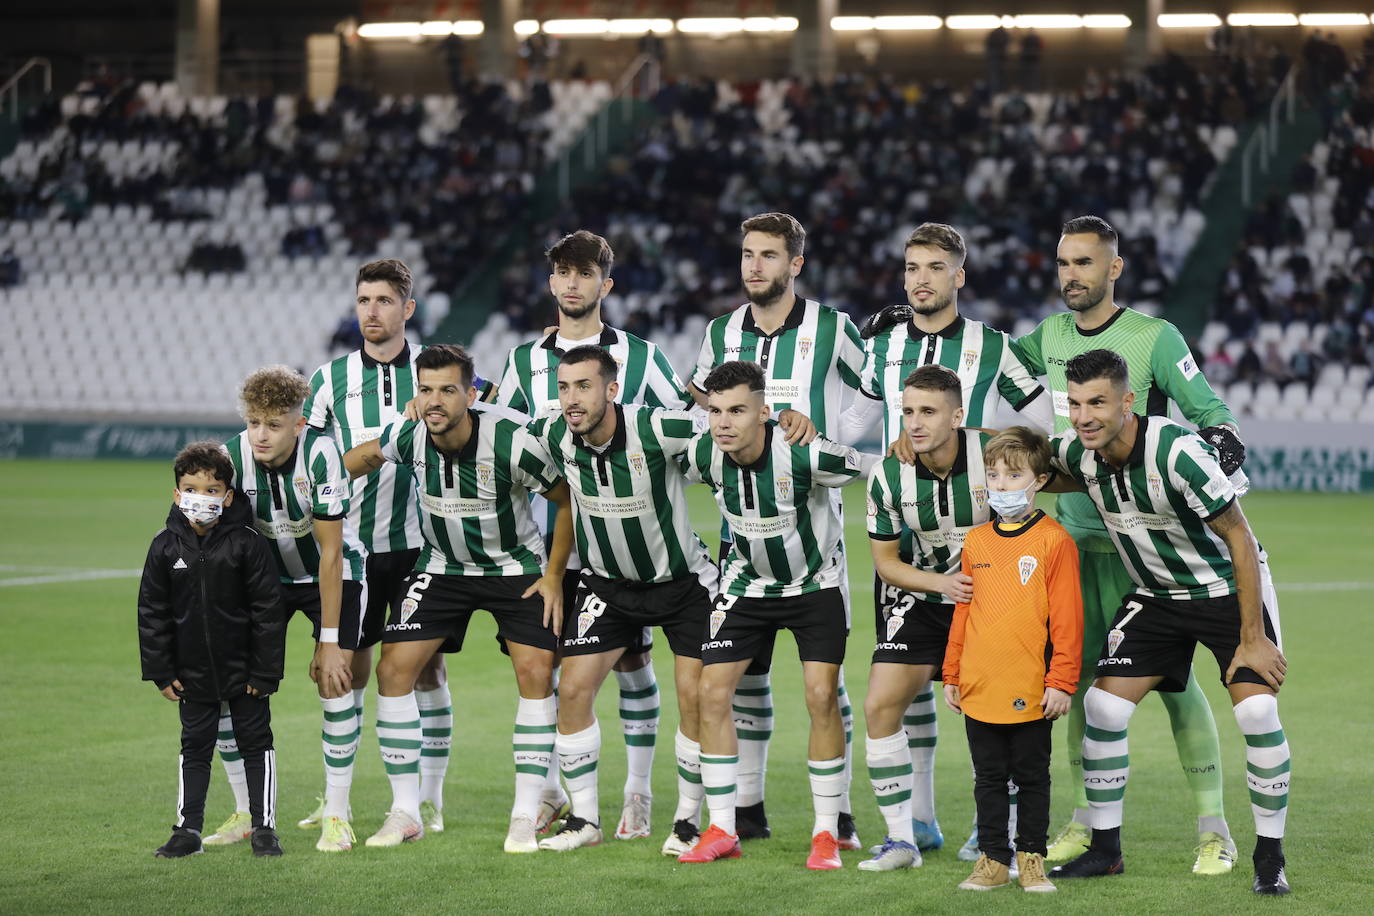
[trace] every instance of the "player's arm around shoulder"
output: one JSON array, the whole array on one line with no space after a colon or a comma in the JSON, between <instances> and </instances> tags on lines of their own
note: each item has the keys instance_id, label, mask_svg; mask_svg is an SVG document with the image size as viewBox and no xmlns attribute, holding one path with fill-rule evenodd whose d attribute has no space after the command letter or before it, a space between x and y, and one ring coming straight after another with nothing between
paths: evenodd
<instances>
[{"instance_id":1,"label":"player's arm around shoulder","mask_svg":"<svg viewBox=\"0 0 1374 916\"><path fill-rule=\"evenodd\" d=\"M868 478L876 465L883 460L881 455L861 452L857 449L822 437L818 437L807 445L793 445L793 449L800 448L805 449L817 484L832 487L843 487L855 479Z\"/></svg>"},{"instance_id":2,"label":"player's arm around shoulder","mask_svg":"<svg viewBox=\"0 0 1374 916\"><path fill-rule=\"evenodd\" d=\"M1056 709L1053 716L1049 704L1045 702L1046 718L1055 718L1067 712L1067 700L1076 690L1081 674L1083 631L1083 612L1078 549L1072 538L1064 528L1052 519L1042 519L1041 524L1047 524L1045 567L1045 582L1048 604L1048 634L1053 650L1046 674L1045 686L1063 693L1064 709Z\"/></svg>"},{"instance_id":3,"label":"player's arm around shoulder","mask_svg":"<svg viewBox=\"0 0 1374 916\"><path fill-rule=\"evenodd\" d=\"M957 714L962 714L960 683L961 661L972 597L965 601L956 601L942 667L943 694L947 707ZM961 573L972 582L973 562L970 558L969 546L982 526L969 532L961 558Z\"/></svg>"}]
</instances>

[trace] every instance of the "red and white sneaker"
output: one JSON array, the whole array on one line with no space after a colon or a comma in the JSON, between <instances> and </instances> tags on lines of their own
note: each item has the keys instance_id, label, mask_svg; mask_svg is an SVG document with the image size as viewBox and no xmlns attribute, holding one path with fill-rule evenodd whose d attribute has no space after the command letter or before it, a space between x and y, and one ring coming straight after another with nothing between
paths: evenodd
<instances>
[{"instance_id":1,"label":"red and white sneaker","mask_svg":"<svg viewBox=\"0 0 1374 916\"><path fill-rule=\"evenodd\" d=\"M736 835L728 834L713 823L691 849L679 856L678 860L683 863L702 863L725 859L739 858L741 854L739 839Z\"/></svg>"},{"instance_id":2,"label":"red and white sneaker","mask_svg":"<svg viewBox=\"0 0 1374 916\"><path fill-rule=\"evenodd\" d=\"M838 843L834 835L828 831L823 831L813 836L811 852L806 861L806 868L813 870L833 870L842 868L842 863L838 849Z\"/></svg>"}]
</instances>

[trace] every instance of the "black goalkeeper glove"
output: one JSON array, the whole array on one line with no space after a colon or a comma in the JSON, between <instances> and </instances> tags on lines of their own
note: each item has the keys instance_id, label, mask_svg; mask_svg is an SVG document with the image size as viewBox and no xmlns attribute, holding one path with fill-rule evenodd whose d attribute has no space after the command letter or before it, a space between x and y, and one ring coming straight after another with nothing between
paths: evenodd
<instances>
[{"instance_id":1,"label":"black goalkeeper glove","mask_svg":"<svg viewBox=\"0 0 1374 916\"><path fill-rule=\"evenodd\" d=\"M860 330L861 339L867 340L892 327L909 321L913 314L911 306L903 304L889 306L870 316L864 323Z\"/></svg>"},{"instance_id":2,"label":"black goalkeeper glove","mask_svg":"<svg viewBox=\"0 0 1374 916\"><path fill-rule=\"evenodd\" d=\"M1199 430L1198 434L1217 451L1219 464L1225 474L1231 475L1243 465L1246 457L1246 448L1233 430L1226 425L1216 425Z\"/></svg>"}]
</instances>

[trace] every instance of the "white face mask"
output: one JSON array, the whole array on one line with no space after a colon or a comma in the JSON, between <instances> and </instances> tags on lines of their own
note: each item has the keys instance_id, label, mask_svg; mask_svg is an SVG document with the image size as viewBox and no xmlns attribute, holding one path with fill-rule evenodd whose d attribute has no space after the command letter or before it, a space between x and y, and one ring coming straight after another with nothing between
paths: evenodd
<instances>
[{"instance_id":1,"label":"white face mask","mask_svg":"<svg viewBox=\"0 0 1374 916\"><path fill-rule=\"evenodd\" d=\"M203 526L211 524L219 519L223 511L226 496L212 496L187 492L180 495L179 508L191 523Z\"/></svg>"},{"instance_id":2,"label":"white face mask","mask_svg":"<svg viewBox=\"0 0 1374 916\"><path fill-rule=\"evenodd\" d=\"M1025 514L1030 507L1029 488L1024 489L1006 491L988 490L988 505L1000 518L1018 518Z\"/></svg>"}]
</instances>

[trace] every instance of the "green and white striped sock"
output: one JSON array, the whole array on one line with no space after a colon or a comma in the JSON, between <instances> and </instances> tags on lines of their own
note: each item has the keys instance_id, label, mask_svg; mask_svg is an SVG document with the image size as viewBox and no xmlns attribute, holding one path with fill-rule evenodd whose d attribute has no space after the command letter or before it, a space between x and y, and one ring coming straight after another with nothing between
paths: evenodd
<instances>
[{"instance_id":1,"label":"green and white striped sock","mask_svg":"<svg viewBox=\"0 0 1374 916\"><path fill-rule=\"evenodd\" d=\"M1247 780L1257 836L1280 839L1284 836L1291 770L1291 758L1288 744L1279 719L1276 696L1259 694L1248 697L1233 707L1233 712L1246 741Z\"/></svg>"},{"instance_id":2,"label":"green and white striped sock","mask_svg":"<svg viewBox=\"0 0 1374 916\"><path fill-rule=\"evenodd\" d=\"M601 736L598 722L594 720L592 725L581 731L566 735L558 732L556 739L556 747L561 771L570 795L573 814L595 824L600 824L599 811L598 770Z\"/></svg>"},{"instance_id":3,"label":"green and white striped sock","mask_svg":"<svg viewBox=\"0 0 1374 916\"><path fill-rule=\"evenodd\" d=\"M736 834L735 813L738 799L737 789L740 767L740 759L738 755L724 756L701 753L700 757L702 780L711 824L732 836Z\"/></svg>"},{"instance_id":4,"label":"green and white striped sock","mask_svg":"<svg viewBox=\"0 0 1374 916\"><path fill-rule=\"evenodd\" d=\"M845 686L844 669L841 664L838 674L838 688L837 693L845 739L843 758L844 763L843 784L840 800L840 811L851 814L850 789L852 782L852 759L853 725L854 720L852 706Z\"/></svg>"},{"instance_id":5,"label":"green and white striped sock","mask_svg":"<svg viewBox=\"0 0 1374 916\"><path fill-rule=\"evenodd\" d=\"M323 708L322 741L326 783L323 816L348 819L350 790L357 750L360 742L361 731L352 692L337 698L319 698Z\"/></svg>"},{"instance_id":6,"label":"green and white striped sock","mask_svg":"<svg viewBox=\"0 0 1374 916\"><path fill-rule=\"evenodd\" d=\"M379 696L377 706L377 730L380 752L393 794L392 809L404 812L419 822L419 764L422 739L419 712L414 692L400 696Z\"/></svg>"},{"instance_id":7,"label":"green and white striped sock","mask_svg":"<svg viewBox=\"0 0 1374 916\"><path fill-rule=\"evenodd\" d=\"M627 775L624 790L626 797L632 794L652 795L651 775L660 716L660 697L654 669L651 663L642 668L629 672L616 671L616 677L619 688L619 711L627 757Z\"/></svg>"},{"instance_id":8,"label":"green and white striped sock","mask_svg":"<svg viewBox=\"0 0 1374 916\"><path fill-rule=\"evenodd\" d=\"M1137 705L1093 686L1085 698L1084 705L1086 720L1083 750L1084 779L1091 820L1089 826L1096 830L1120 829L1123 818L1123 802L1129 771L1127 725Z\"/></svg>"},{"instance_id":9,"label":"green and white striped sock","mask_svg":"<svg viewBox=\"0 0 1374 916\"><path fill-rule=\"evenodd\" d=\"M744 808L763 802L769 744L773 731L773 707L770 675L766 673L761 675L742 675L733 697L732 710L738 740L737 777L737 804Z\"/></svg>"},{"instance_id":10,"label":"green and white striped sock","mask_svg":"<svg viewBox=\"0 0 1374 916\"><path fill-rule=\"evenodd\" d=\"M245 770L238 748L227 704L222 703L217 736L217 748L228 781L235 800L235 811L249 813L249 796Z\"/></svg>"},{"instance_id":11,"label":"green and white striped sock","mask_svg":"<svg viewBox=\"0 0 1374 916\"><path fill-rule=\"evenodd\" d=\"M907 737L903 730L886 737L866 739L866 754L871 786L881 813L887 825L887 837L915 844L911 807L913 771Z\"/></svg>"},{"instance_id":12,"label":"green and white striped sock","mask_svg":"<svg viewBox=\"0 0 1374 916\"><path fill-rule=\"evenodd\" d=\"M422 725L422 741L420 763L420 797L422 802L428 801L441 811L443 807L443 784L449 762L451 750L453 718L449 686L445 683L432 690L417 690L415 694Z\"/></svg>"},{"instance_id":13,"label":"green and white striped sock","mask_svg":"<svg viewBox=\"0 0 1374 916\"><path fill-rule=\"evenodd\" d=\"M687 820L695 825L699 825L701 807L705 792L702 779L702 769L699 743L688 738L679 729L675 736L675 751L678 775L678 800L674 821Z\"/></svg>"},{"instance_id":14,"label":"green and white striped sock","mask_svg":"<svg viewBox=\"0 0 1374 916\"><path fill-rule=\"evenodd\" d=\"M910 756L912 775L911 817L927 824L933 824L936 818L934 792L934 761L938 735L938 725L933 687L928 687L917 695L904 714L903 723Z\"/></svg>"},{"instance_id":15,"label":"green and white striped sock","mask_svg":"<svg viewBox=\"0 0 1374 916\"><path fill-rule=\"evenodd\" d=\"M540 800L550 773L557 769L553 765L556 729L557 705L556 697L552 695L543 699L519 698L512 742L515 771L515 795L511 813L512 817L525 817L537 821ZM557 788L556 776L552 785Z\"/></svg>"},{"instance_id":16,"label":"green and white striped sock","mask_svg":"<svg viewBox=\"0 0 1374 916\"><path fill-rule=\"evenodd\" d=\"M838 837L838 819L845 775L845 769L843 756L824 761L808 760L808 769L815 816L812 832L812 836L824 831L829 832L833 836Z\"/></svg>"}]
</instances>

